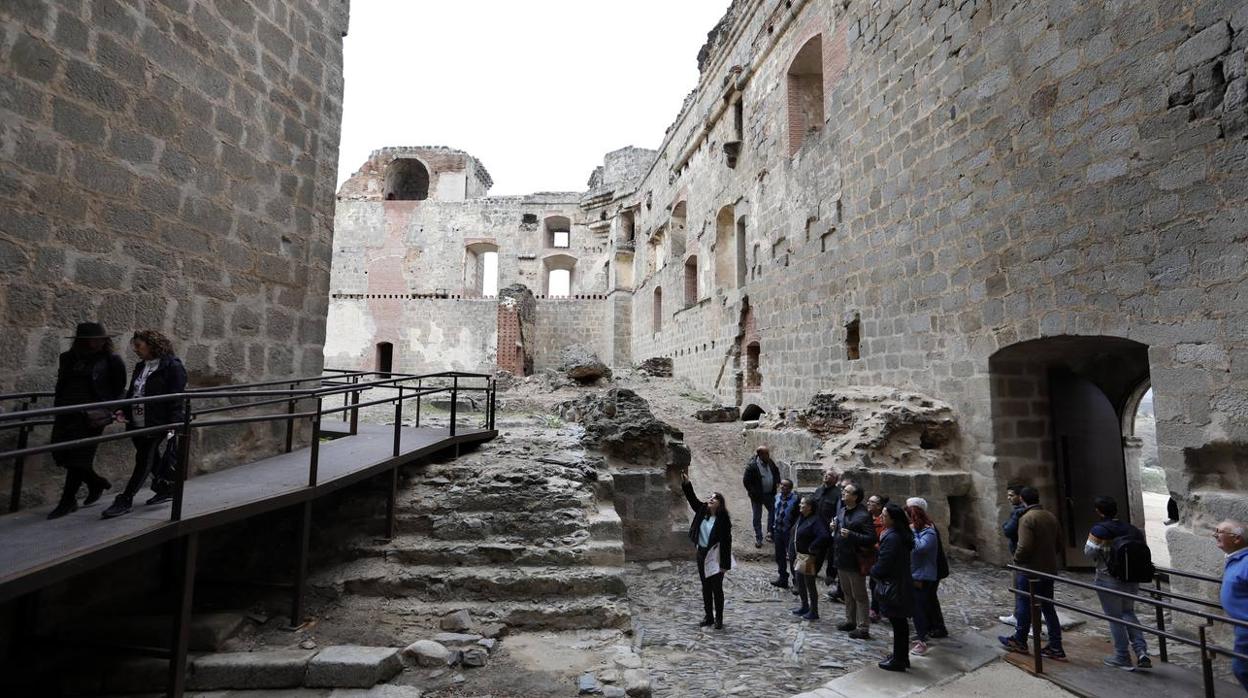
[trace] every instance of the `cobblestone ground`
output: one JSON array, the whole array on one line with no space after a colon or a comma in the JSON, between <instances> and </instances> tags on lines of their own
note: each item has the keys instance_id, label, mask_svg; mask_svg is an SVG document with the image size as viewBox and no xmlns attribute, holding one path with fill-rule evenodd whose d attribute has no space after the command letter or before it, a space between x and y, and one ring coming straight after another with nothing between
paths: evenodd
<instances>
[{"instance_id":1,"label":"cobblestone ground","mask_svg":"<svg viewBox=\"0 0 1248 698\"><path fill-rule=\"evenodd\" d=\"M789 611L798 605L795 595L768 584L775 575L773 564L762 559L741 560L725 581L725 630L717 631L697 627L703 613L694 563L680 562L667 569L650 571L642 564L631 565L627 576L634 619L634 642L651 674L655 696L787 696L809 689L882 658L891 650L891 630L887 625L873 626L870 641L854 641L834 627L844 620L845 606L820 598L821 620L814 623L796 620ZM954 575L941 583L942 604L950 632L955 636L994 627L1007 631L996 617L1007 614L1012 603L1006 570L981 563L958 563Z\"/></svg>"}]
</instances>

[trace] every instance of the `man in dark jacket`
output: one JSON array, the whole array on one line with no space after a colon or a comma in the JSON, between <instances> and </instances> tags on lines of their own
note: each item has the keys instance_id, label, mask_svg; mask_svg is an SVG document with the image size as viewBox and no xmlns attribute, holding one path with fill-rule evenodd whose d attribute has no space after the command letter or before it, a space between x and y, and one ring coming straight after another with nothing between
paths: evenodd
<instances>
[{"instance_id":1,"label":"man in dark jacket","mask_svg":"<svg viewBox=\"0 0 1248 698\"><path fill-rule=\"evenodd\" d=\"M1031 487L1023 487L1020 493L1025 509L1019 520L1019 540L1014 556L1014 565L1048 574L1058 574L1063 547L1060 525L1055 515L1039 506L1039 492ZM1015 635L998 637L1001 644L1011 651L1027 653L1027 638L1031 628L1031 608L1027 594L1017 594L1016 598L1015 615L1018 620ZM1061 626L1055 607L1051 602L1041 602L1040 607L1049 637L1049 644L1040 651L1047 658L1064 661L1066 657L1061 645ZM1033 581L1036 596L1053 599L1054 580L1017 573L1015 577L1015 589L1028 591Z\"/></svg>"},{"instance_id":2,"label":"man in dark jacket","mask_svg":"<svg viewBox=\"0 0 1248 698\"><path fill-rule=\"evenodd\" d=\"M817 516L829 527L842 506L842 487L839 474L833 468L827 468L823 474L823 482L815 491L812 496L815 506ZM840 599L841 595L838 588L834 565L828 564L826 575L826 581L829 588L828 595L829 599ZM817 564L821 568L830 554L830 549L818 557Z\"/></svg>"},{"instance_id":3,"label":"man in dark jacket","mask_svg":"<svg viewBox=\"0 0 1248 698\"><path fill-rule=\"evenodd\" d=\"M844 504L842 509L836 516L832 530L835 542L833 562L837 571L846 606L846 621L837 627L841 631L850 631L850 638L866 640L869 636L869 614L870 606L862 560L871 557L877 542L873 519L862 502L863 492L859 485L850 482L844 486L842 498Z\"/></svg>"},{"instance_id":4,"label":"man in dark jacket","mask_svg":"<svg viewBox=\"0 0 1248 698\"><path fill-rule=\"evenodd\" d=\"M775 513L774 504L777 489L780 479L779 469L769 453L767 446L760 446L745 468L743 476L743 484L751 500L753 529L755 534L755 548L761 547L763 540L763 527L761 521L761 512L765 507L768 517L766 529L769 536L774 524Z\"/></svg>"},{"instance_id":5,"label":"man in dark jacket","mask_svg":"<svg viewBox=\"0 0 1248 698\"><path fill-rule=\"evenodd\" d=\"M774 544L774 555L778 571L778 578L770 583L775 587L788 588L792 562L791 549L793 545L793 527L797 520L799 508L799 497L793 493L793 482L786 478L780 481L779 491L775 498L773 526L769 532Z\"/></svg>"}]
</instances>

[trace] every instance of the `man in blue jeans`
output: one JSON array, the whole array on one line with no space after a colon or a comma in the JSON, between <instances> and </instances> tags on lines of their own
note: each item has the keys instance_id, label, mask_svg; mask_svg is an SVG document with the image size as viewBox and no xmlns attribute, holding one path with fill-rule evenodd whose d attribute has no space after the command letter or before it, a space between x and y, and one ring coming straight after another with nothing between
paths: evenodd
<instances>
[{"instance_id":1,"label":"man in blue jeans","mask_svg":"<svg viewBox=\"0 0 1248 698\"><path fill-rule=\"evenodd\" d=\"M1055 516L1040 506L1038 490L1029 486L1023 487L1020 493L1025 509L1019 517L1019 536L1013 562L1018 566L1046 574L1057 575L1062 549L1060 524ZM999 636L999 642L1010 651L1027 653L1027 636L1031 629L1031 608L1027 594L1016 595L1015 615L1018 621L1014 636ZM1065 661L1066 657L1061 644L1061 628L1055 606L1050 602L1040 602L1040 607L1049 637L1049 644L1040 650L1043 656L1050 659ZM1036 577L1034 590L1037 596L1053 599L1053 579ZM1030 577L1018 572L1015 576L1015 588L1024 591L1029 590Z\"/></svg>"},{"instance_id":2,"label":"man in blue jeans","mask_svg":"<svg viewBox=\"0 0 1248 698\"><path fill-rule=\"evenodd\" d=\"M1124 536L1144 536L1134 527L1117 519L1118 505L1112 497L1103 496L1095 499L1094 507L1101 520L1092 526L1084 548L1084 553L1096 563L1094 584L1105 589L1138 595L1140 585L1114 577L1110 569L1113 541ZM1103 659L1104 665L1129 671L1152 668L1143 631L1133 627L1111 621L1109 625L1114 647L1114 654ZM1112 593L1097 591L1098 596L1104 615L1139 625L1132 600ZM1132 663L1132 651L1136 659Z\"/></svg>"},{"instance_id":3,"label":"man in blue jeans","mask_svg":"<svg viewBox=\"0 0 1248 698\"><path fill-rule=\"evenodd\" d=\"M1219 523L1213 533L1218 547L1225 555L1225 568L1220 598L1223 609L1230 618L1248 622L1248 532L1243 522L1229 520ZM1232 662L1232 672L1244 688L1248 691L1248 661L1236 658ZM1248 629L1236 626L1234 630L1234 649L1237 653L1248 654Z\"/></svg>"},{"instance_id":4,"label":"man in blue jeans","mask_svg":"<svg viewBox=\"0 0 1248 698\"><path fill-rule=\"evenodd\" d=\"M760 446L745 468L743 476L743 485L749 496L752 508L752 520L755 537L755 548L761 548L763 541L764 529L770 541L775 517L775 497L781 477L778 467L770 456L768 447ZM761 514L764 507L768 513L765 530L761 520Z\"/></svg>"}]
</instances>

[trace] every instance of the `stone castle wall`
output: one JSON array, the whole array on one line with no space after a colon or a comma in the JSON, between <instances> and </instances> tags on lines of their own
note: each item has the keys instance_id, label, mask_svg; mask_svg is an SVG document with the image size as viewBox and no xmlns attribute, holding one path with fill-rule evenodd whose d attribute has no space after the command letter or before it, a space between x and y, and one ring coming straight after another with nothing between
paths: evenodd
<instances>
[{"instance_id":1,"label":"stone castle wall","mask_svg":"<svg viewBox=\"0 0 1248 698\"><path fill-rule=\"evenodd\" d=\"M0 335L0 391L52 388L58 356L77 322L99 320L119 336L119 348L128 364L134 359L126 341L135 329L154 328L168 333L187 366L192 386L318 374L322 367L342 93L342 39L349 25L347 1L127 3L104 0L97 2L0 2L0 152L0 308L6 329ZM226 440L254 457L281 438L258 426ZM40 461L27 464L27 504L36 503L53 472ZM100 459L107 471L114 466L110 446ZM116 459L130 459L128 443Z\"/></svg>"},{"instance_id":2,"label":"stone castle wall","mask_svg":"<svg viewBox=\"0 0 1248 698\"><path fill-rule=\"evenodd\" d=\"M0 149L7 164L0 189L0 267L5 324L0 390L51 386L57 357L76 322L98 319L119 334L150 326L168 332L195 378L226 382L316 373L321 369L342 91L342 39L347 27L347 2L248 3L3 3L4 100L0 105Z\"/></svg>"},{"instance_id":3,"label":"stone castle wall","mask_svg":"<svg viewBox=\"0 0 1248 698\"><path fill-rule=\"evenodd\" d=\"M671 355L677 373L735 403L736 337L746 295L757 319L763 383L756 399L766 410L803 405L816 390L845 385L889 385L923 392L953 403L965 432L965 462L974 475L977 516L988 522L1003 516L999 493L1012 478L1034 482L1051 502L1057 493L1044 400L1038 417L1004 413L989 358L1027 350L1024 342L1072 337L1125 339L1147 350L1147 379L1156 393L1161 458L1173 490L1186 500L1187 526L1170 534L1179 538L1220 516L1246 512L1248 502L1230 484L1248 446L1248 353L1244 216L1248 209L1245 77L1248 13L1236 2L1066 3L893 0L885 3L851 2L737 2L704 64L702 83L670 130L648 175L600 209L637 211L632 334L633 356ZM824 120L793 149L793 96L800 51L816 35ZM698 257L698 294L691 308L684 305L684 260ZM648 236L666 231L665 264L650 273ZM1082 350L1054 353L1038 371L1088 362ZM662 330L653 331L654 288L663 288ZM1000 447L1020 429L1042 432L1008 451ZM850 358L849 327L857 319L859 358ZM994 556L1001 542L986 534L979 547ZM687 230L683 256L673 248L676 228ZM1122 349L1108 342L1089 351L1113 356ZM732 104L739 99L743 119L738 131ZM1121 391L1114 408L1128 407Z\"/></svg>"},{"instance_id":4,"label":"stone castle wall","mask_svg":"<svg viewBox=\"0 0 1248 698\"><path fill-rule=\"evenodd\" d=\"M1063 489L1102 486L1095 469L1060 481L1050 379L1071 372L1092 381L1129 436L1135 406L1146 388L1154 389L1160 460L1184 513L1183 525L1168 530L1177 563L1190 549L1211 553L1191 564L1213 565L1212 546L1195 539L1215 517L1248 515L1242 464L1248 456L1248 264L1246 238L1248 147L1248 9L1225 0L1106 2L945 0L733 1L698 58L702 75L656 152L630 148L610 153L581 196L567 195L557 209L572 220L574 240L593 238L593 284L578 291L605 294L601 334L604 359L617 367L657 355L672 358L675 372L729 404L754 405L773 415L801 407L818 391L853 386L890 386L949 402L960 426L961 470L969 475L969 492L947 506L967 520L965 542L998 561L1006 551L994 524L1006 514L1000 494L1009 481L1039 486L1046 502L1060 502ZM496 199L452 203L457 213L436 225L448 256L470 243L470 227L446 222L495 210ZM374 216L369 235L385 235L386 203L361 213L340 201L339 217ZM746 333L759 342L758 386L744 387ZM453 288L457 263L448 257L431 273ZM504 260L501 283L533 280ZM817 460L815 453L777 454L795 461ZM510 231L516 213L508 209L498 224Z\"/></svg>"}]
</instances>

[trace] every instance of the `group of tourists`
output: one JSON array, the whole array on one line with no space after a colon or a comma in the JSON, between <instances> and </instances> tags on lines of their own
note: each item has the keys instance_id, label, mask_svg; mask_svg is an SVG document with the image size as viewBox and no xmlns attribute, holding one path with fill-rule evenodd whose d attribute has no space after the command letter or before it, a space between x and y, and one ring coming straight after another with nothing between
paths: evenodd
<instances>
[{"instance_id":1,"label":"group of tourists","mask_svg":"<svg viewBox=\"0 0 1248 698\"><path fill-rule=\"evenodd\" d=\"M771 584L792 589L801 602L791 613L809 622L820 620L818 582L822 570L828 587L828 597L844 602L845 620L835 627L855 640L869 640L871 624L887 619L893 630L893 652L878 664L888 671L906 671L910 654L926 654L930 640L948 636L936 589L948 570L939 533L927 512L927 501L913 496L902 506L878 494L868 498L861 485L831 470L825 471L822 485L809 495L799 497L791 480L783 477L766 447L760 447L745 468L743 483L751 499L756 548L762 546L765 538L774 545L778 576ZM701 625L723 629L723 575L733 566L731 526L723 495L717 492L705 500L698 498L686 476L682 476L682 489L695 515L688 535L695 546L705 614ZM910 633L911 618L916 632L912 643ZM765 529L761 512L767 512Z\"/></svg>"},{"instance_id":2,"label":"group of tourists","mask_svg":"<svg viewBox=\"0 0 1248 698\"><path fill-rule=\"evenodd\" d=\"M808 496L795 493L793 481L782 476L767 447L760 447L745 467L742 483L750 499L755 548L771 541L778 575L773 586L792 589L801 603L792 613L807 621L820 620L818 580L824 569L828 599L844 601L845 620L836 627L858 641L870 639L870 626L887 618L892 630L893 652L878 663L882 670L905 671L910 665L909 655L926 655L932 640L948 636L938 595L939 583L950 574L941 538L923 497L909 497L902 506L877 493L867 497L859 483L828 468L820 486ZM1102 661L1108 666L1131 671L1152 668L1144 632L1129 624L1140 625L1131 595L1138 594L1140 582L1151 580L1155 571L1142 531L1118 519L1118 504L1112 497L1098 497L1094 505L1099 521L1090 528L1083 551L1096 566L1094 580L1103 614L1117 620L1109 624L1115 652ZM701 625L723 629L723 574L733 566L732 529L723 494L716 492L706 500L698 499L686 475L682 475L682 489L695 515L688 535L695 546L705 612ZM1041 506L1037 489L1013 484L1005 491L1011 514L1002 527L1015 566L1054 576L1060 569L1064 545L1058 517ZM1225 521L1213 531L1218 547L1226 554L1226 570L1221 592L1222 606L1229 617L1248 621L1248 531L1242 522ZM1009 651L1027 652L1032 608L1028 593L1052 600L1054 579L1019 571L1015 576L1015 613L1000 620L1015 627L1015 633L998 638ZM1049 640L1039 651L1046 658L1065 662L1060 621L1053 602L1038 603ZM1235 675L1248 690L1248 662L1236 659L1231 666ZM1235 628L1235 652L1248 653L1248 629Z\"/></svg>"},{"instance_id":3,"label":"group of tourists","mask_svg":"<svg viewBox=\"0 0 1248 698\"><path fill-rule=\"evenodd\" d=\"M187 373L167 336L156 330L134 331L129 345L137 359L127 382L125 365L116 350L113 338L99 322L79 323L69 350L60 355L53 405L58 407L182 393L187 383ZM100 436L108 426L120 422L129 431L181 423L184 417L181 399L128 404L121 409L88 408L78 412L62 412L55 416L50 439L53 444ZM154 495L145 503L152 506L171 500L177 446L176 433L173 429L133 435L134 466L124 489L101 514L108 519L130 513L134 499L150 474ZM98 443L52 451L53 462L67 472L60 500L46 518L57 519L77 510L79 491L87 486L83 506L96 503L112 484L93 469Z\"/></svg>"}]
</instances>

